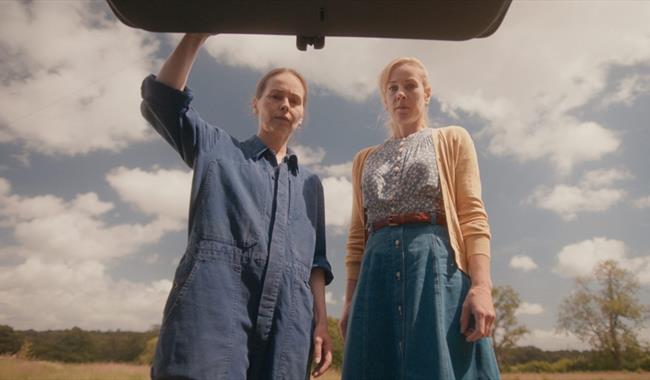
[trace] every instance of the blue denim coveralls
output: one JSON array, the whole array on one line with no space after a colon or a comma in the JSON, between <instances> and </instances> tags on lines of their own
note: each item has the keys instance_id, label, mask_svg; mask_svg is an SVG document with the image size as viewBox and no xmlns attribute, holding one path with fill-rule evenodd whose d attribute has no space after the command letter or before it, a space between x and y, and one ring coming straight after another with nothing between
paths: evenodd
<instances>
[{"instance_id":1,"label":"blue denim coveralls","mask_svg":"<svg viewBox=\"0 0 650 380\"><path fill-rule=\"evenodd\" d=\"M192 94L188 88L181 92L156 81L154 76L148 76L142 84L142 114L194 171L189 212L188 245L175 273L174 284L164 309L162 325L151 375L155 379L281 379L296 380L306 378L312 336L313 302L309 281L312 268L323 268L327 284L332 280L331 267L326 258L323 190L319 177L298 165L296 156L290 152L282 163L277 163L275 156L256 136L241 142L203 120L190 105Z\"/></svg>"}]
</instances>

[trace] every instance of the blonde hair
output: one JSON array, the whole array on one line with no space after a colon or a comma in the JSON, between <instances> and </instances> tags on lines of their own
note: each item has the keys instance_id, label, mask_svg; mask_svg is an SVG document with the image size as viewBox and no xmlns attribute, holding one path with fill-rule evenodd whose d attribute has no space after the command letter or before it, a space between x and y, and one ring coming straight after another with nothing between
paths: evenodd
<instances>
[{"instance_id":1,"label":"blonde hair","mask_svg":"<svg viewBox=\"0 0 650 380\"><path fill-rule=\"evenodd\" d=\"M269 71L263 76L259 80L256 87L255 96L256 99L260 99L264 92L268 81L273 77L280 74L285 73L289 73L295 76L301 83L304 90L303 102L303 106L307 106L307 100L308 88L307 83L304 77L299 73L295 70L290 68L280 67L281 68L276 68Z\"/></svg>"},{"instance_id":2,"label":"blonde hair","mask_svg":"<svg viewBox=\"0 0 650 380\"><path fill-rule=\"evenodd\" d=\"M431 87L428 76L428 72L425 66L418 58L412 57L400 57L389 62L381 72L379 78L378 83L380 94L384 108L386 108L387 102L386 93L388 85L388 81L393 70L397 67L406 64L412 64L422 70L420 79L424 87L425 92L431 93ZM398 135L397 125L393 121L391 116L386 122L387 129L389 129L393 137ZM425 126L429 124L428 114L425 114L424 120Z\"/></svg>"}]
</instances>

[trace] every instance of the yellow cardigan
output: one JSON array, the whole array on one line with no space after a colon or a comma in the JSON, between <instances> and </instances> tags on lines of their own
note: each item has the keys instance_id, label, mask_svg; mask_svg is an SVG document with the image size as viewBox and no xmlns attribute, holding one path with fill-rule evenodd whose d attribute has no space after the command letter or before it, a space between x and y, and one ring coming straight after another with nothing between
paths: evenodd
<instances>
[{"instance_id":1,"label":"yellow cardigan","mask_svg":"<svg viewBox=\"0 0 650 380\"><path fill-rule=\"evenodd\" d=\"M463 127L452 126L431 130L434 144L446 219L456 263L461 270L468 274L468 256L473 255L483 255L490 256L490 240L491 236L486 213L481 196L481 185L475 148L470 135ZM347 252L345 261L348 279L357 280L365 247L365 211L363 207L363 195L361 183L363 168L366 158L377 146L363 148L355 155L352 173L353 195L352 213L347 244Z\"/></svg>"}]
</instances>

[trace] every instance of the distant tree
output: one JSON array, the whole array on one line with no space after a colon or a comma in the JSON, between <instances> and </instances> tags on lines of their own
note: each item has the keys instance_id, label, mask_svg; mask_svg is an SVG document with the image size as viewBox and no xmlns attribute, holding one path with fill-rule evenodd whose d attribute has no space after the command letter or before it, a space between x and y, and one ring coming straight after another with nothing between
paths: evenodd
<instances>
[{"instance_id":1,"label":"distant tree","mask_svg":"<svg viewBox=\"0 0 650 380\"><path fill-rule=\"evenodd\" d=\"M596 266L591 277L580 277L576 279L576 290L564 299L559 310L557 325L558 331L572 332L580 339L589 343L594 350L602 354L604 358L611 360L612 366L617 369L623 369L627 361L636 361L641 350L636 334L650 315L648 306L641 304L637 297L640 287L638 282L630 272L620 267L612 260L602 262Z\"/></svg>"},{"instance_id":2,"label":"distant tree","mask_svg":"<svg viewBox=\"0 0 650 380\"><path fill-rule=\"evenodd\" d=\"M529 332L527 328L518 324L516 313L521 301L517 292L510 286L499 286L493 288L492 293L496 313L496 317L492 334L494 350L500 365L503 366L508 362L508 355L511 350L515 348L519 339Z\"/></svg>"},{"instance_id":3,"label":"distant tree","mask_svg":"<svg viewBox=\"0 0 650 380\"><path fill-rule=\"evenodd\" d=\"M33 344L30 340L26 339L22 342L20 349L16 354L17 357L21 359L32 359L33 357L32 348L33 350Z\"/></svg>"},{"instance_id":4,"label":"distant tree","mask_svg":"<svg viewBox=\"0 0 650 380\"><path fill-rule=\"evenodd\" d=\"M89 331L89 337L92 343L94 350L93 360L117 362L137 362L139 356L145 348L148 340L146 333L123 331L122 330L104 332L98 331Z\"/></svg>"},{"instance_id":5,"label":"distant tree","mask_svg":"<svg viewBox=\"0 0 650 380\"><path fill-rule=\"evenodd\" d=\"M92 333L81 329L77 327L73 327L72 329L49 331L38 333L34 336L30 350L30 356L37 359L66 362L88 362L96 360L96 352L92 337Z\"/></svg>"},{"instance_id":6,"label":"distant tree","mask_svg":"<svg viewBox=\"0 0 650 380\"><path fill-rule=\"evenodd\" d=\"M566 350L546 351L534 346L518 346L508 351L508 364L513 365L526 363L532 361L556 362L562 359L570 359L575 361L582 360L591 360L592 356L592 352L590 351Z\"/></svg>"},{"instance_id":7,"label":"distant tree","mask_svg":"<svg viewBox=\"0 0 650 380\"><path fill-rule=\"evenodd\" d=\"M0 355L5 355L7 354L12 355L18 352L21 346L22 342L22 338L18 332L14 331L14 329L7 325L0 325Z\"/></svg>"},{"instance_id":8,"label":"distant tree","mask_svg":"<svg viewBox=\"0 0 650 380\"><path fill-rule=\"evenodd\" d=\"M140 354L137 361L138 364L149 365L153 364L154 357L158 339L157 337L153 337L148 340L144 349Z\"/></svg>"}]
</instances>

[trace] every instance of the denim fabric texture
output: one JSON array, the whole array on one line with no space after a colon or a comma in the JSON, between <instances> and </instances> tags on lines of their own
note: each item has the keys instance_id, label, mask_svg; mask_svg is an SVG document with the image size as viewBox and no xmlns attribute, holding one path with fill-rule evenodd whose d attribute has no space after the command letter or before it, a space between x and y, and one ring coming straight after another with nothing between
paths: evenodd
<instances>
[{"instance_id":1,"label":"denim fabric texture","mask_svg":"<svg viewBox=\"0 0 650 380\"><path fill-rule=\"evenodd\" d=\"M342 380L488 380L501 379L490 339L485 338L473 343L467 342L460 332L460 319L461 307L470 286L469 277L457 268L450 245L448 232L445 226L429 224L409 224L382 228L372 233L367 242L358 283L352 305L347 332Z\"/></svg>"},{"instance_id":2,"label":"denim fabric texture","mask_svg":"<svg viewBox=\"0 0 650 380\"><path fill-rule=\"evenodd\" d=\"M151 375L152 379L306 379L312 335L313 301L309 281L311 270L321 268L326 274L326 284L332 281L331 268L325 253L325 229L323 191L319 177L298 164L297 157L290 151L283 162L277 162L274 154L255 136L241 143L223 130L206 123L191 106L191 90L179 91L156 81L154 76L148 76L142 84L142 114L179 154L193 172L188 227L188 244L175 273L174 282L163 313L163 320Z\"/></svg>"}]
</instances>

